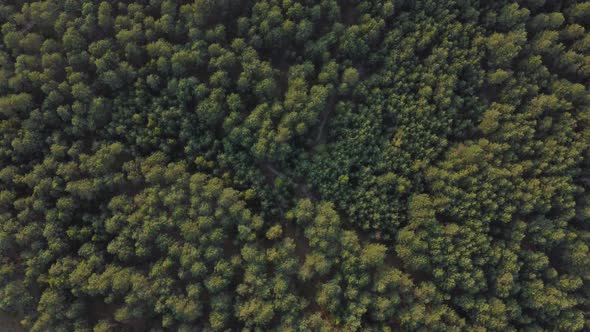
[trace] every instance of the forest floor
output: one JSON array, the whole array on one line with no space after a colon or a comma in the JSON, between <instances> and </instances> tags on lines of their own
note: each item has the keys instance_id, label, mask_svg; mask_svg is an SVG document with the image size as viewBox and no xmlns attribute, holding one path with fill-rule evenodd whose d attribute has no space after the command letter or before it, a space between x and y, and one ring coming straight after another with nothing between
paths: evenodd
<instances>
[{"instance_id":1,"label":"forest floor","mask_svg":"<svg viewBox=\"0 0 590 332\"><path fill-rule=\"evenodd\" d=\"M24 331L19 322L19 318L1 311L0 312L0 331L5 332L19 332Z\"/></svg>"}]
</instances>

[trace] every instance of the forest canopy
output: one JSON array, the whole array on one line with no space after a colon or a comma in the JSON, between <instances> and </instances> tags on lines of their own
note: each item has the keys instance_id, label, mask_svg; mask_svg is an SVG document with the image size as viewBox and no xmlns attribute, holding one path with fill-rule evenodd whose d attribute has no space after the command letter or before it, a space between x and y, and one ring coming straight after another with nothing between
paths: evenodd
<instances>
[{"instance_id":1,"label":"forest canopy","mask_svg":"<svg viewBox=\"0 0 590 332\"><path fill-rule=\"evenodd\" d=\"M0 321L13 318L27 331L586 331L590 328L590 31L590 1L574 0L302 0L43 0L2 0L0 10Z\"/></svg>"}]
</instances>

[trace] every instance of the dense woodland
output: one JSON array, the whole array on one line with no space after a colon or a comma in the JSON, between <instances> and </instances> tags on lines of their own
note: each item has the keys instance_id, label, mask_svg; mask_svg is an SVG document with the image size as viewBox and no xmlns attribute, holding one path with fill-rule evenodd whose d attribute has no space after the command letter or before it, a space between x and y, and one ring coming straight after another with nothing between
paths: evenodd
<instances>
[{"instance_id":1,"label":"dense woodland","mask_svg":"<svg viewBox=\"0 0 590 332\"><path fill-rule=\"evenodd\" d=\"M71 0L2 0L0 12L0 311L20 321L26 331L236 331L590 331L590 32L590 1L558 0L483 1L471 0L135 0L131 1Z\"/></svg>"}]
</instances>

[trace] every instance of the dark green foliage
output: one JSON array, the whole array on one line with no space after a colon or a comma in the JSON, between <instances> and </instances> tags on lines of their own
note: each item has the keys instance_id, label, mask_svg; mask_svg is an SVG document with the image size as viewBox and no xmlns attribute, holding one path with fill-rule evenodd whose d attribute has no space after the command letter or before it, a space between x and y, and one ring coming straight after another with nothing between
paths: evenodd
<instances>
[{"instance_id":1,"label":"dark green foliage","mask_svg":"<svg viewBox=\"0 0 590 332\"><path fill-rule=\"evenodd\" d=\"M150 0L118 1L68 0L17 1L0 2L0 313L16 317L30 331L226 330L335 331L590 331L590 93L590 1L433 1Z\"/></svg>"}]
</instances>

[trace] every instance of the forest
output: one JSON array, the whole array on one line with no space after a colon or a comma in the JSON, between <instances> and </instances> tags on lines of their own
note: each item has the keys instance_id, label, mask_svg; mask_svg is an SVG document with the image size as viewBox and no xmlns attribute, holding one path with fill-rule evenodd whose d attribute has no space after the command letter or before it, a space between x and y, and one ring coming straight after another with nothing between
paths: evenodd
<instances>
[{"instance_id":1,"label":"forest","mask_svg":"<svg viewBox=\"0 0 590 332\"><path fill-rule=\"evenodd\" d=\"M0 0L0 330L86 332L137 331L590 331L590 1L562 0Z\"/></svg>"}]
</instances>

